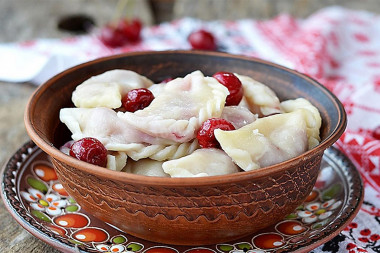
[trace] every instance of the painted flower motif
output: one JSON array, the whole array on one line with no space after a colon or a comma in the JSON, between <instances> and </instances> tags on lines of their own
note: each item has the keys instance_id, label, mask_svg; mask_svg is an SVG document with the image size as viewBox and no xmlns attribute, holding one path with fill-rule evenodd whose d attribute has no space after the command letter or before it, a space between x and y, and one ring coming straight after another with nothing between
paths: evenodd
<instances>
[{"instance_id":1,"label":"painted flower motif","mask_svg":"<svg viewBox=\"0 0 380 253\"><path fill-rule=\"evenodd\" d=\"M47 213L48 215L53 216L60 215L62 212L62 208L63 208L67 205L66 201L61 199L61 197L55 194L44 194L40 191L36 189L30 188L28 188L28 192L23 191L22 190L21 195L26 201L30 202L30 207L34 210L35 210Z\"/></svg>"},{"instance_id":2,"label":"painted flower motif","mask_svg":"<svg viewBox=\"0 0 380 253\"><path fill-rule=\"evenodd\" d=\"M142 245L134 243L129 244L131 245L127 245L117 244L113 245L101 244L96 246L96 249L100 251L100 252L109 253L115 253L113 252L122 253L132 253L139 252L143 247Z\"/></svg>"},{"instance_id":3,"label":"painted flower motif","mask_svg":"<svg viewBox=\"0 0 380 253\"><path fill-rule=\"evenodd\" d=\"M284 236L278 233L274 232L268 232L266 233L262 233L252 238L252 242L255 247L262 250L263 251L256 251L259 252L265 252L269 250L277 250L285 246L286 246L287 242Z\"/></svg>"},{"instance_id":4,"label":"painted flower motif","mask_svg":"<svg viewBox=\"0 0 380 253\"><path fill-rule=\"evenodd\" d=\"M265 251L253 248L253 246L249 243L240 242L233 245L229 244L221 244L217 245L217 248L218 252L229 253L264 253Z\"/></svg>"},{"instance_id":5,"label":"painted flower motif","mask_svg":"<svg viewBox=\"0 0 380 253\"><path fill-rule=\"evenodd\" d=\"M341 201L337 201L334 199L332 199L322 203L320 202L315 202L305 205L304 210L300 210L297 212L298 216L298 217L302 218L302 222L309 224L313 223L319 220L324 220L331 216L333 214L333 210L339 207L342 203Z\"/></svg>"},{"instance_id":6,"label":"painted flower motif","mask_svg":"<svg viewBox=\"0 0 380 253\"><path fill-rule=\"evenodd\" d=\"M328 218L333 214L335 209L336 209L342 205L342 201L334 198L328 198L324 196L320 197L326 201L320 201L318 197L320 194L314 189L310 195L313 196L309 203L306 203L298 209L296 213L287 218L299 218L305 224L313 224L312 227L314 229L325 225L329 220Z\"/></svg>"},{"instance_id":7,"label":"painted flower motif","mask_svg":"<svg viewBox=\"0 0 380 253\"><path fill-rule=\"evenodd\" d=\"M111 244L100 244L96 245L96 249L100 251L100 252L111 253L117 252L118 253L132 253L139 252L145 247L141 244L132 242L127 245L125 245L127 241L127 238L122 235L119 235L114 237L110 239Z\"/></svg>"}]
</instances>

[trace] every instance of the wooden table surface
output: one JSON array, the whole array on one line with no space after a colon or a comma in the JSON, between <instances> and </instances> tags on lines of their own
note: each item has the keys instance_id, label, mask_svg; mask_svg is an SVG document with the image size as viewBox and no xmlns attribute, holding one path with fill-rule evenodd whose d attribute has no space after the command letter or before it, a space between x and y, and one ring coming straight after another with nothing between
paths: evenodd
<instances>
[{"instance_id":1,"label":"wooden table surface","mask_svg":"<svg viewBox=\"0 0 380 253\"><path fill-rule=\"evenodd\" d=\"M40 37L51 38L63 37L70 35L58 31L56 27L58 17L67 14L78 13L78 10L96 17L97 24L101 25L110 19L114 14L117 0L72 0L68 1L38 0L31 1L27 0L0 0L0 43L4 42L21 41ZM37 86L29 83L14 83L0 82L0 142L3 146L0 150L0 165L4 165L14 152L24 143L29 140L24 127L23 118L24 109L28 99ZM261 1L252 0L248 4L255 4L255 8L250 7L252 18L256 18L252 13L256 12L256 17L261 18L271 17L283 9L288 10L296 15L304 16L311 12L316 10L324 5L342 3L356 9L361 8L379 12L380 6L376 0L369 1L337 0L314 1L300 0L269 1L273 5L268 5L268 1ZM31 235L16 222L6 210L3 202L1 200L0 205L0 252L59 252L50 246ZM180 0L176 6L167 6L174 1L166 0L150 0L158 4L162 4L160 11L167 11L173 8L174 15L158 15L161 19L176 18L186 15L186 9L189 15L196 16L206 19L213 18L203 12L204 1L199 2L202 8L196 8L194 1ZM138 1L137 7L134 7L147 25L154 21L148 6L148 2ZM242 8L249 2L245 0L238 0L237 6L242 6L241 17L246 17L248 8ZM229 5L218 5L217 11L212 15L224 12ZM209 3L215 4L216 0L208 0ZM39 8L31 8L37 4Z\"/></svg>"}]
</instances>

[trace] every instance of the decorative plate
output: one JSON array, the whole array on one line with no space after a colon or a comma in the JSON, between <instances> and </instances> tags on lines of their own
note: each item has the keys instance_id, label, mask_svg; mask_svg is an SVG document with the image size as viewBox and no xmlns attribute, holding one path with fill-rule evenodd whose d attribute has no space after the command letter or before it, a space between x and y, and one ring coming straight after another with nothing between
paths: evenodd
<instances>
[{"instance_id":1,"label":"decorative plate","mask_svg":"<svg viewBox=\"0 0 380 253\"><path fill-rule=\"evenodd\" d=\"M64 252L110 252L163 253L248 253L282 251L307 252L336 236L355 216L358 211L363 200L363 189L360 175L352 163L339 151L334 148L329 148L324 155L319 176L313 190L304 203L281 221L274 225L249 236L234 241L221 244L195 247L163 245L143 240L130 235L109 224L103 222L95 218L84 210L69 196L60 183L47 155L32 142L28 142L17 151L3 168L1 181L2 185L1 194L7 208L16 221L36 237Z\"/></svg>"}]
</instances>

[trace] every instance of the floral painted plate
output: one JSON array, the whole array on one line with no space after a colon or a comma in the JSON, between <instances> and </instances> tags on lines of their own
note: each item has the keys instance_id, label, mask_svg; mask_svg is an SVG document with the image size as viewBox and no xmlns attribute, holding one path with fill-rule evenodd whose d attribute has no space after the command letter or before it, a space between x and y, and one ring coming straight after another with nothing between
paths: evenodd
<instances>
[{"instance_id":1,"label":"floral painted plate","mask_svg":"<svg viewBox=\"0 0 380 253\"><path fill-rule=\"evenodd\" d=\"M322 162L320 174L313 190L304 203L291 214L273 226L241 239L221 244L195 247L175 246L154 243L137 238L126 233L111 225L98 220L84 210L69 196L60 183L47 155L32 143L28 142L18 150L3 168L1 181L2 185L1 194L7 208L17 222L33 235L60 250L66 252L111 252L164 253L245 253L282 251L307 252L336 236L354 217L358 211L363 200L363 192L362 183L359 173L350 161L335 148L330 148L326 151Z\"/></svg>"}]
</instances>

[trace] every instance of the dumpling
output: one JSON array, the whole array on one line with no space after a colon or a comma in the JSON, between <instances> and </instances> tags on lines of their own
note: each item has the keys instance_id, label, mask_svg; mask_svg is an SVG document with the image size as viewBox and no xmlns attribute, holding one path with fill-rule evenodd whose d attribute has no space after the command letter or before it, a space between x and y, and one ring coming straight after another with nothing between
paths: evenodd
<instances>
[{"instance_id":1,"label":"dumpling","mask_svg":"<svg viewBox=\"0 0 380 253\"><path fill-rule=\"evenodd\" d=\"M259 116L263 116L281 112L280 111L280 102L274 91L267 86L247 76L241 75L233 73L238 77L242 84L244 89L244 95L241 103L246 105L254 114L258 114Z\"/></svg>"},{"instance_id":2,"label":"dumpling","mask_svg":"<svg viewBox=\"0 0 380 253\"><path fill-rule=\"evenodd\" d=\"M170 145L149 145L141 143L142 144L137 144L133 146L131 145L125 150L130 158L136 161L144 158L148 158L159 161L169 160L173 159L177 159L190 154L194 151L199 148L199 145L197 139L191 140L193 141L182 143L177 143Z\"/></svg>"},{"instance_id":3,"label":"dumpling","mask_svg":"<svg viewBox=\"0 0 380 253\"><path fill-rule=\"evenodd\" d=\"M148 89L151 91L154 96L155 97L159 96L162 91L164 91L164 90L166 83L158 83L160 84L155 84L151 85Z\"/></svg>"},{"instance_id":4,"label":"dumpling","mask_svg":"<svg viewBox=\"0 0 380 253\"><path fill-rule=\"evenodd\" d=\"M240 106L225 106L223 111L221 117L222 118L230 122L235 128L236 129L240 128L255 121L258 117L257 115L252 113L248 108Z\"/></svg>"},{"instance_id":5,"label":"dumpling","mask_svg":"<svg viewBox=\"0 0 380 253\"><path fill-rule=\"evenodd\" d=\"M119 116L139 130L152 136L163 138L177 142L187 142L195 138L196 132L204 121L213 117L219 117L222 113L227 95L229 94L228 89L222 85L215 79L211 77L205 77L200 71L196 71L182 78L177 78L165 84L157 97L152 101L150 105L142 110L139 110L133 113L127 112L123 113L119 111Z\"/></svg>"},{"instance_id":6,"label":"dumpling","mask_svg":"<svg viewBox=\"0 0 380 253\"><path fill-rule=\"evenodd\" d=\"M176 143L172 141L149 135L137 129L120 118L116 112L108 108L101 107L97 108L65 108L60 110L60 119L69 129L72 133L72 140L78 140L85 137L92 137L97 139L103 143L107 150L127 153L125 154L132 159L137 160L145 158L150 158L161 161L171 159L176 159L182 157L191 153L199 147L198 143L196 139L189 142L181 143Z\"/></svg>"},{"instance_id":7,"label":"dumpling","mask_svg":"<svg viewBox=\"0 0 380 253\"><path fill-rule=\"evenodd\" d=\"M136 145L136 143L143 143L165 145L175 144L174 142L161 138L149 135L138 130L119 117L117 113L111 109L103 107L99 107L97 108L65 108L60 110L60 119L68 128L71 131L73 140L78 140L85 137L92 137L97 139L103 143L108 150L117 151L125 151L125 145Z\"/></svg>"},{"instance_id":8,"label":"dumpling","mask_svg":"<svg viewBox=\"0 0 380 253\"><path fill-rule=\"evenodd\" d=\"M314 106L307 100L303 98L299 98L292 100L288 100L281 102L280 107L282 111L286 113L291 112L298 110L304 111L304 117L306 121L307 126L307 130L308 140L309 149L311 149L318 145L320 141L320 129L322 121L320 114L317 108Z\"/></svg>"},{"instance_id":9,"label":"dumpling","mask_svg":"<svg viewBox=\"0 0 380 253\"><path fill-rule=\"evenodd\" d=\"M118 171L120 171L124 168L127 163L127 157L126 153L122 152L111 152L111 154L108 154L107 157L107 169Z\"/></svg>"},{"instance_id":10,"label":"dumpling","mask_svg":"<svg viewBox=\"0 0 380 253\"><path fill-rule=\"evenodd\" d=\"M187 156L175 160L165 161L162 165L164 172L171 175L171 177L199 177L221 175L235 173L239 171L238 167L234 164L230 157L223 151L219 149L213 148L209 148L205 149L198 149L191 154Z\"/></svg>"},{"instance_id":11,"label":"dumpling","mask_svg":"<svg viewBox=\"0 0 380 253\"><path fill-rule=\"evenodd\" d=\"M164 162L161 162L149 159L143 159L136 162L134 161L128 161L128 163L126 167L125 167L123 171L126 172L134 174L149 176L162 177L171 177L163 171L162 164Z\"/></svg>"},{"instance_id":12,"label":"dumpling","mask_svg":"<svg viewBox=\"0 0 380 253\"><path fill-rule=\"evenodd\" d=\"M290 113L278 114L258 119L252 123L237 130L229 131L224 131L217 128L214 132L215 136L222 148L233 160L240 168L246 171L268 166L281 162L300 155L308 149L308 143L307 128L305 114L298 110Z\"/></svg>"},{"instance_id":13,"label":"dumpling","mask_svg":"<svg viewBox=\"0 0 380 253\"><path fill-rule=\"evenodd\" d=\"M125 152L113 152L108 151L107 158L107 163L106 168L112 170L121 171L124 167L126 165L127 159L128 158ZM60 151L61 151L67 155L70 155L70 148L71 146L74 142L74 140L72 140L67 142L62 146L60 147Z\"/></svg>"},{"instance_id":14,"label":"dumpling","mask_svg":"<svg viewBox=\"0 0 380 253\"><path fill-rule=\"evenodd\" d=\"M132 89L141 88L146 88L151 86L153 82L147 78L133 71L117 69L115 70L111 70L90 78L78 86L76 88L72 94L72 101L76 107L83 108L106 107L115 109L121 107L121 100L122 96Z\"/></svg>"},{"instance_id":15,"label":"dumpling","mask_svg":"<svg viewBox=\"0 0 380 253\"><path fill-rule=\"evenodd\" d=\"M70 155L70 149L72 145L74 142L74 140L71 140L67 142L62 146L60 147L60 151L67 155Z\"/></svg>"}]
</instances>

